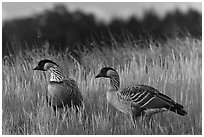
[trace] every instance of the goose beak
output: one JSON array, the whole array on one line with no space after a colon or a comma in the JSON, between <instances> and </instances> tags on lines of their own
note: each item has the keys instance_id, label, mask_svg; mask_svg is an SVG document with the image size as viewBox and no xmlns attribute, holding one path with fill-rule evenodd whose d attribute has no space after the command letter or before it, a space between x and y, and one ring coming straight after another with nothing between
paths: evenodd
<instances>
[{"instance_id":1,"label":"goose beak","mask_svg":"<svg viewBox=\"0 0 204 137\"><path fill-rule=\"evenodd\" d=\"M32 70L40 70L39 66L37 66Z\"/></svg>"},{"instance_id":2,"label":"goose beak","mask_svg":"<svg viewBox=\"0 0 204 137\"><path fill-rule=\"evenodd\" d=\"M96 78L103 77L99 74L94 77Z\"/></svg>"}]
</instances>

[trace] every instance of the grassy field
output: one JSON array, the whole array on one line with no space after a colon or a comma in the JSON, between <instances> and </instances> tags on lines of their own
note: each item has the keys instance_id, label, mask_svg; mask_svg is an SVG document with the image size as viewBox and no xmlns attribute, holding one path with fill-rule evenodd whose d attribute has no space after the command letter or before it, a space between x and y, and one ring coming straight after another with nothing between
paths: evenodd
<instances>
[{"instance_id":1,"label":"grassy field","mask_svg":"<svg viewBox=\"0 0 204 137\"><path fill-rule=\"evenodd\" d=\"M93 134L174 134L202 134L202 66L201 62L202 58L202 41L189 38L184 39L170 39L165 43L158 43L150 42L148 50L137 45L130 47L126 45L135 43L123 42L123 48L116 47L110 50L105 48L100 50L95 47L92 52L83 53L81 62L79 63L67 54L50 53L46 49L29 51L25 53L19 53L19 55L11 60L7 57L3 58L3 66L2 70L3 76L2 105L3 112L2 115L2 134ZM124 87L130 84L147 84L153 86L183 105L188 114L187 116L183 117L171 112L166 112L154 116L151 120L151 126L143 121L136 122L136 127L133 126L129 117L116 110L111 106L107 104L105 95L108 87L109 81L105 79L95 79L94 77L103 66L110 66L116 69L120 73L121 87ZM76 80L83 95L87 114L85 119L83 113L75 114L73 110L54 113L51 108L47 106L45 101L46 83L45 73L32 70L38 61L46 58L51 59L60 65L65 75L75 79Z\"/></svg>"}]
</instances>

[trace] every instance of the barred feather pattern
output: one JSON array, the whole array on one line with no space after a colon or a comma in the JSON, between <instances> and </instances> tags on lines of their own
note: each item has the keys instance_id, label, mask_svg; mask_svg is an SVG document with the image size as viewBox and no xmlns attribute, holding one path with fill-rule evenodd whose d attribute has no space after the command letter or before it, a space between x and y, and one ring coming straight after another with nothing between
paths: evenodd
<instances>
[{"instance_id":1,"label":"barred feather pattern","mask_svg":"<svg viewBox=\"0 0 204 137\"><path fill-rule=\"evenodd\" d=\"M120 103L121 102L126 102L126 104L129 104L130 103L131 105L131 110L136 112L135 116L136 115L139 115L145 111L146 110L163 109L167 109L183 116L187 114L187 113L184 109L183 111L183 106L175 102L169 97L161 93L156 89L147 85L131 85L127 87L120 91L119 89L120 83L118 73L117 75L117 72L110 76L110 83L112 88L115 89L117 97ZM128 106L126 107L130 107L130 106Z\"/></svg>"},{"instance_id":2,"label":"barred feather pattern","mask_svg":"<svg viewBox=\"0 0 204 137\"><path fill-rule=\"evenodd\" d=\"M145 109L160 108L167 106L172 107L176 104L172 99L165 95L161 93L156 89L147 85L131 85L124 89L120 92L118 93L118 97L122 99L124 99L128 101L131 101L133 106L137 106L141 109ZM149 103L155 98L159 98L161 100L160 104L154 104L154 102L151 106Z\"/></svg>"},{"instance_id":3,"label":"barred feather pattern","mask_svg":"<svg viewBox=\"0 0 204 137\"><path fill-rule=\"evenodd\" d=\"M117 73L113 73L110 78L110 84L112 89L117 90L118 90L120 86L120 82L119 75Z\"/></svg>"},{"instance_id":4,"label":"barred feather pattern","mask_svg":"<svg viewBox=\"0 0 204 137\"><path fill-rule=\"evenodd\" d=\"M64 77L59 67L54 65L55 66L53 66L49 68L50 76L50 81L56 82L60 82L64 80Z\"/></svg>"}]
</instances>

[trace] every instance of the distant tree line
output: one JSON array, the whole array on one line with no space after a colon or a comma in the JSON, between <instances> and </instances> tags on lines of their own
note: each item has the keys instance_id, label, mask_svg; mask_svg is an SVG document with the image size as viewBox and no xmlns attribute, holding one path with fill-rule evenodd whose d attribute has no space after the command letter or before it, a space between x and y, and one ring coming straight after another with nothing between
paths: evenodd
<instances>
[{"instance_id":1,"label":"distant tree line","mask_svg":"<svg viewBox=\"0 0 204 137\"><path fill-rule=\"evenodd\" d=\"M162 20L156 15L154 11L147 11L144 16L144 18L140 20L133 16L127 20L117 19L119 18L114 19L108 24L103 22L97 21L93 14L86 14L80 11L71 12L62 5L57 5L51 10L47 10L40 14L34 15L31 17L24 18L7 21L3 23L2 34L2 38L3 56L6 55L15 53L19 50L29 49L36 48L41 48L47 40L48 43L49 41L50 49L58 51L62 51L68 48L71 53L77 51L85 49L92 49L92 42L97 42L100 44L94 44L97 46L112 46L111 39L118 41L123 41L127 38L131 38L135 40L143 40L152 39L164 41L169 38L179 37L180 38L188 36L199 38L203 37L202 36L202 15L194 10L190 10L186 13L183 13L178 10L172 13L168 13Z\"/></svg>"}]
</instances>

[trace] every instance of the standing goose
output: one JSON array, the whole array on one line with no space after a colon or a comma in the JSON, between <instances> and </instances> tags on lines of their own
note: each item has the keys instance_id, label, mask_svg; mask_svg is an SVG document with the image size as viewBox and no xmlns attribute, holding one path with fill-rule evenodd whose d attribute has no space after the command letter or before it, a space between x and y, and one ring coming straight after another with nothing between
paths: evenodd
<instances>
[{"instance_id":1,"label":"standing goose","mask_svg":"<svg viewBox=\"0 0 204 137\"><path fill-rule=\"evenodd\" d=\"M62 73L59 66L54 62L50 60L46 59L45 60L41 60L38 64L34 69L34 70L47 71L50 73L50 78L48 86L47 99L48 103L56 110L56 108L61 108L65 107L65 106L78 108L82 106L83 100L83 98L81 92L80 92L78 87L76 81L70 78L65 78Z\"/></svg>"},{"instance_id":2,"label":"standing goose","mask_svg":"<svg viewBox=\"0 0 204 137\"><path fill-rule=\"evenodd\" d=\"M109 67L105 67L101 69L99 73L95 78L103 77L111 79L110 80L110 86L108 90L106 95L108 103L112 105L117 109L122 112L130 114L133 120L136 120L136 118L142 115L146 115L150 114L149 116L154 113L161 112L165 110L169 110L178 114L182 116L184 116L188 113L183 109L183 106L175 102L169 97L161 93L156 89L147 85L131 85L123 89L120 89L120 81L118 73L113 68Z\"/></svg>"}]
</instances>

